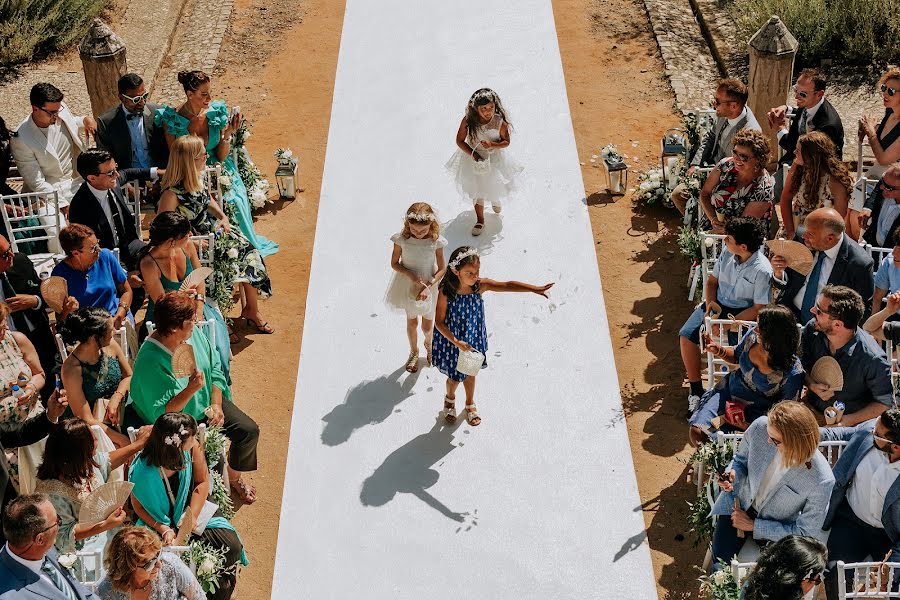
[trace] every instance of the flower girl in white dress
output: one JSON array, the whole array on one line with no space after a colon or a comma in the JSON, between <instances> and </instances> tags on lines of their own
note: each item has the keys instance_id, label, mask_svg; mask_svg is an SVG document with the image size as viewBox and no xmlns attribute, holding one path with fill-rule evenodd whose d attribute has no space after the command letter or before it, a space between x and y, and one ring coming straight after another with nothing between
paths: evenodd
<instances>
[{"instance_id":1,"label":"flower girl in white dress","mask_svg":"<svg viewBox=\"0 0 900 600\"><path fill-rule=\"evenodd\" d=\"M421 201L411 205L406 212L402 231L390 237L394 245L390 265L395 272L387 290L385 301L389 307L405 313L407 318L406 329L410 347L410 354L406 363L406 371L413 373L418 370L418 353L417 330L420 318L425 343L427 364L431 366L433 322L438 292L433 287L443 276L446 266L443 249L448 243L440 234L440 226L431 206Z\"/></svg>"},{"instance_id":2,"label":"flower girl in white dress","mask_svg":"<svg viewBox=\"0 0 900 600\"><path fill-rule=\"evenodd\" d=\"M495 213L501 213L501 198L509 196L514 189L514 177L522 171L522 167L501 151L509 146L511 125L498 95L490 89L483 88L476 91L470 99L456 136L457 150L445 166L454 178L460 193L466 195L474 202L477 221L472 230L473 237L480 235L484 227L484 205L486 201L490 202Z\"/></svg>"}]
</instances>

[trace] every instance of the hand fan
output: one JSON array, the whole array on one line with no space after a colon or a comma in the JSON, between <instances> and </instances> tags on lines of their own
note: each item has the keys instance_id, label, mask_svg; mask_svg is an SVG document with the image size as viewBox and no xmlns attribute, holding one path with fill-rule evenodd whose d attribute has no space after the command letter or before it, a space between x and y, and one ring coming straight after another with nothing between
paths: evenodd
<instances>
[{"instance_id":1,"label":"hand fan","mask_svg":"<svg viewBox=\"0 0 900 600\"><path fill-rule=\"evenodd\" d=\"M193 347L189 344L185 343L178 346L172 354L172 365L173 375L177 378L187 377L191 376L196 368L196 364L193 351Z\"/></svg>"},{"instance_id":2,"label":"hand fan","mask_svg":"<svg viewBox=\"0 0 900 600\"><path fill-rule=\"evenodd\" d=\"M213 273L213 269L206 267L199 267L188 275L181 284L179 291L186 291L193 286L203 283L207 278L207 277Z\"/></svg>"},{"instance_id":3,"label":"hand fan","mask_svg":"<svg viewBox=\"0 0 900 600\"><path fill-rule=\"evenodd\" d=\"M40 283L40 291L44 301L55 313L63 313L63 306L68 296L68 289L67 282L64 278L56 276L51 276Z\"/></svg>"},{"instance_id":4,"label":"hand fan","mask_svg":"<svg viewBox=\"0 0 900 600\"><path fill-rule=\"evenodd\" d=\"M827 385L831 390L838 391L842 391L844 380L841 368L838 362L832 356L823 356L814 364L810 372L810 379L817 383Z\"/></svg>"},{"instance_id":5,"label":"hand fan","mask_svg":"<svg viewBox=\"0 0 900 600\"><path fill-rule=\"evenodd\" d=\"M78 516L78 523L92 525L103 521L126 503L135 484L127 481L111 481L101 486L91 493L82 503Z\"/></svg>"}]
</instances>

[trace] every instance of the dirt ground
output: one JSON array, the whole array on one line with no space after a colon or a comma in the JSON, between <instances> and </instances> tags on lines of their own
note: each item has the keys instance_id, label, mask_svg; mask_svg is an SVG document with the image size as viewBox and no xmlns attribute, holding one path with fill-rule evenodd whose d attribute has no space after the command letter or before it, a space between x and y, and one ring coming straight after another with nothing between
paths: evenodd
<instances>
[{"instance_id":1,"label":"dirt ground","mask_svg":"<svg viewBox=\"0 0 900 600\"><path fill-rule=\"evenodd\" d=\"M625 412L660 598L696 598L696 576L703 553L692 547L685 523L692 487L686 483L686 427L682 418L685 403L676 335L691 306L685 299L688 262L677 254L674 232L676 222L670 209L639 210L625 197L612 198L603 191L603 171L589 167L589 158L608 142L617 144L636 171L654 164L662 131L676 122L671 91L662 74L664 69L641 0L554 0L553 4L574 125L597 252ZM252 506L241 508L235 520L253 563L242 573L237 596L247 599L268 598L271 585L287 448L310 263L344 7L341 0L237 0L233 25L222 49L215 94L241 106L254 127L248 146L255 159L271 177L275 147L290 146L301 158L301 184L306 190L293 202L279 203L258 217L257 230L281 244L281 251L267 262L277 294L262 305L277 334L270 337L242 331L248 335L235 349L234 379L237 402L261 425L260 470L252 477L261 498Z\"/></svg>"}]
</instances>

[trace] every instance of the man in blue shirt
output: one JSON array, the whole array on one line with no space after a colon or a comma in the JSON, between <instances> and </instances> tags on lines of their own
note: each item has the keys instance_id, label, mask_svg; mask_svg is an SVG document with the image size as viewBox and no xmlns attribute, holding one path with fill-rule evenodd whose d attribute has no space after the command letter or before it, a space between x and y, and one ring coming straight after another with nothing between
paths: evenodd
<instances>
[{"instance_id":1,"label":"man in blue shirt","mask_svg":"<svg viewBox=\"0 0 900 600\"><path fill-rule=\"evenodd\" d=\"M680 330L679 335L681 353L691 390L688 399L688 409L693 412L696 408L703 391L701 379L701 352L699 331L714 301L723 319L730 314L740 320L755 320L759 310L769 303L771 294L770 283L772 268L768 260L760 250L765 236L766 226L761 220L745 217L736 217L726 222L724 248L705 286L704 297L706 301L695 310Z\"/></svg>"}]
</instances>

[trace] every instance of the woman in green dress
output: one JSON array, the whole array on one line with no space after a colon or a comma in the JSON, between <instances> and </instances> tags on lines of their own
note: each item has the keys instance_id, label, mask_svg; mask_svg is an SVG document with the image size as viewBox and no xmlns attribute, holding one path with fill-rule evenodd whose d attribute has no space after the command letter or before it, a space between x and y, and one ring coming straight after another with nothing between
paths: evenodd
<instances>
[{"instance_id":1,"label":"woman in green dress","mask_svg":"<svg viewBox=\"0 0 900 600\"><path fill-rule=\"evenodd\" d=\"M239 230L234 229L227 214L205 188L203 175L206 153L202 141L197 136L191 135L177 138L172 146L166 172L161 183L163 189L157 213L178 212L187 218L195 235L216 234L214 260L216 296L230 300L232 288L236 279L241 279L247 301L240 316L262 333L270 334L275 332L264 320L259 310L258 295L270 296L272 288L262 257ZM225 313L228 307L219 306Z\"/></svg>"},{"instance_id":2,"label":"woman in green dress","mask_svg":"<svg viewBox=\"0 0 900 600\"><path fill-rule=\"evenodd\" d=\"M149 242L142 251L139 261L139 266L148 300L145 322L154 320L155 302L167 292L179 290L183 282L193 271L201 266L196 246L190 240L191 226L187 218L177 212L163 212L156 216L149 228L150 237ZM214 343L219 354L220 362L227 384L231 385L230 370L231 353L229 342L229 331L221 312L205 293L205 282L200 282L189 291L194 294L197 307L196 316L197 320L208 320L214 323Z\"/></svg>"},{"instance_id":3,"label":"woman in green dress","mask_svg":"<svg viewBox=\"0 0 900 600\"><path fill-rule=\"evenodd\" d=\"M264 258L278 251L278 244L255 233L248 192L231 155L231 135L240 128L242 119L240 114L231 115L225 101L212 101L210 76L201 71L184 71L178 73L178 80L182 84L186 97L185 102L176 109L168 105L157 110L154 117L156 126L162 126L170 148L176 138L191 134L198 136L203 140L209 156L207 164L221 163L223 172L231 181L230 189L223 194L225 203L234 207L236 219L242 232Z\"/></svg>"},{"instance_id":4,"label":"woman in green dress","mask_svg":"<svg viewBox=\"0 0 900 600\"><path fill-rule=\"evenodd\" d=\"M196 307L194 299L184 292L168 292L156 301L154 317L156 328L140 347L134 366L133 384L131 388L134 409L144 423L154 423L164 413L182 412L192 416L196 420L223 427L224 434L230 441L227 466L231 485L246 504L256 501L256 489L242 478L242 473L257 470L258 425L232 402L230 388L225 380L218 354L200 328L195 327ZM196 368L191 376L175 377L172 364L173 353L183 344L188 344L192 347Z\"/></svg>"}]
</instances>

